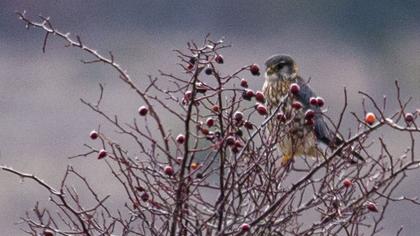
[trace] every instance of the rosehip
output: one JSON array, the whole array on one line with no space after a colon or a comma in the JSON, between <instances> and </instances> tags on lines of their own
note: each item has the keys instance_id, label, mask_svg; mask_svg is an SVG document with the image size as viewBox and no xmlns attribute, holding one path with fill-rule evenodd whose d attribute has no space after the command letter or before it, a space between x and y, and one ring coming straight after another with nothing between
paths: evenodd
<instances>
[{"instance_id":1,"label":"rosehip","mask_svg":"<svg viewBox=\"0 0 420 236\"><path fill-rule=\"evenodd\" d=\"M409 123L413 122L414 120L414 115L411 113L406 113L405 116L405 121Z\"/></svg>"},{"instance_id":2,"label":"rosehip","mask_svg":"<svg viewBox=\"0 0 420 236\"><path fill-rule=\"evenodd\" d=\"M243 145L241 141L240 140L236 140L234 143L234 146L239 148L242 147L243 147Z\"/></svg>"},{"instance_id":3,"label":"rosehip","mask_svg":"<svg viewBox=\"0 0 420 236\"><path fill-rule=\"evenodd\" d=\"M252 97L255 95L253 90L249 89L246 89L245 91L247 96Z\"/></svg>"},{"instance_id":4,"label":"rosehip","mask_svg":"<svg viewBox=\"0 0 420 236\"><path fill-rule=\"evenodd\" d=\"M241 79L240 85L245 88L248 88L248 84L247 80L243 79Z\"/></svg>"},{"instance_id":5,"label":"rosehip","mask_svg":"<svg viewBox=\"0 0 420 236\"><path fill-rule=\"evenodd\" d=\"M201 130L201 131L204 135L208 135L209 134L209 130L207 128L203 127L199 129Z\"/></svg>"},{"instance_id":6,"label":"rosehip","mask_svg":"<svg viewBox=\"0 0 420 236\"><path fill-rule=\"evenodd\" d=\"M228 136L225 141L228 146L230 146L234 144L235 142L235 138L232 136Z\"/></svg>"},{"instance_id":7,"label":"rosehip","mask_svg":"<svg viewBox=\"0 0 420 236\"><path fill-rule=\"evenodd\" d=\"M233 118L237 121L241 121L243 118L243 113L239 111L236 111L233 116Z\"/></svg>"},{"instance_id":8,"label":"rosehip","mask_svg":"<svg viewBox=\"0 0 420 236\"><path fill-rule=\"evenodd\" d=\"M223 56L219 54L215 57L215 61L219 64L223 64L224 62Z\"/></svg>"},{"instance_id":9,"label":"rosehip","mask_svg":"<svg viewBox=\"0 0 420 236\"><path fill-rule=\"evenodd\" d=\"M98 135L97 131L94 130L90 132L90 135L89 135L92 140L93 140L97 139L99 135Z\"/></svg>"},{"instance_id":10,"label":"rosehip","mask_svg":"<svg viewBox=\"0 0 420 236\"><path fill-rule=\"evenodd\" d=\"M317 106L318 104L318 102L316 98L314 97L310 97L309 102L311 105Z\"/></svg>"},{"instance_id":11,"label":"rosehip","mask_svg":"<svg viewBox=\"0 0 420 236\"><path fill-rule=\"evenodd\" d=\"M180 144L183 144L185 141L185 136L183 134L179 134L176 138L176 142Z\"/></svg>"},{"instance_id":12,"label":"rosehip","mask_svg":"<svg viewBox=\"0 0 420 236\"><path fill-rule=\"evenodd\" d=\"M212 127L213 126L215 122L213 118L212 119L211 117L207 119L206 122L206 123L208 127Z\"/></svg>"},{"instance_id":13,"label":"rosehip","mask_svg":"<svg viewBox=\"0 0 420 236\"><path fill-rule=\"evenodd\" d=\"M44 229L43 236L54 236L54 232L50 230L46 229L45 231Z\"/></svg>"},{"instance_id":14,"label":"rosehip","mask_svg":"<svg viewBox=\"0 0 420 236\"><path fill-rule=\"evenodd\" d=\"M138 112L140 116L145 116L148 112L148 108L146 106L142 106L138 108Z\"/></svg>"},{"instance_id":15,"label":"rosehip","mask_svg":"<svg viewBox=\"0 0 420 236\"><path fill-rule=\"evenodd\" d=\"M149 199L150 198L148 193L145 192L139 197L143 200L141 201L147 202Z\"/></svg>"},{"instance_id":16,"label":"rosehip","mask_svg":"<svg viewBox=\"0 0 420 236\"><path fill-rule=\"evenodd\" d=\"M376 117L374 113L370 112L368 112L365 117L365 122L369 124L370 125L374 124L376 121Z\"/></svg>"},{"instance_id":17,"label":"rosehip","mask_svg":"<svg viewBox=\"0 0 420 236\"><path fill-rule=\"evenodd\" d=\"M107 152L103 149L101 149L98 154L98 158L96 159L101 159L106 157L107 156Z\"/></svg>"},{"instance_id":18,"label":"rosehip","mask_svg":"<svg viewBox=\"0 0 420 236\"><path fill-rule=\"evenodd\" d=\"M231 147L231 151L234 153L239 153L240 149L238 148L240 147L235 146Z\"/></svg>"},{"instance_id":19,"label":"rosehip","mask_svg":"<svg viewBox=\"0 0 420 236\"><path fill-rule=\"evenodd\" d=\"M172 176L174 174L174 170L173 167L168 165L169 166L165 166L164 169L164 173L169 176Z\"/></svg>"},{"instance_id":20,"label":"rosehip","mask_svg":"<svg viewBox=\"0 0 420 236\"><path fill-rule=\"evenodd\" d=\"M371 202L368 202L367 205L366 204L368 210L374 212L378 212L378 209L375 203Z\"/></svg>"},{"instance_id":21,"label":"rosehip","mask_svg":"<svg viewBox=\"0 0 420 236\"><path fill-rule=\"evenodd\" d=\"M205 69L205 74L210 75L211 75L213 71L212 68L208 67Z\"/></svg>"},{"instance_id":22,"label":"rosehip","mask_svg":"<svg viewBox=\"0 0 420 236\"><path fill-rule=\"evenodd\" d=\"M265 97L263 93L264 92L258 91L256 91L255 96L256 100L259 102L264 103L265 101Z\"/></svg>"},{"instance_id":23,"label":"rosehip","mask_svg":"<svg viewBox=\"0 0 420 236\"><path fill-rule=\"evenodd\" d=\"M324 99L322 97L318 97L316 98L317 102L317 105L320 107L322 107L325 103Z\"/></svg>"},{"instance_id":24,"label":"rosehip","mask_svg":"<svg viewBox=\"0 0 420 236\"><path fill-rule=\"evenodd\" d=\"M301 109L302 107L302 103L298 102L299 101L294 101L292 104L292 108L293 108L297 110Z\"/></svg>"},{"instance_id":25,"label":"rosehip","mask_svg":"<svg viewBox=\"0 0 420 236\"><path fill-rule=\"evenodd\" d=\"M278 112L276 116L276 117L279 121L284 122L286 121L286 115L285 117L284 113L280 112Z\"/></svg>"},{"instance_id":26,"label":"rosehip","mask_svg":"<svg viewBox=\"0 0 420 236\"><path fill-rule=\"evenodd\" d=\"M212 110L213 112L217 113L221 110L220 109L219 105L213 105Z\"/></svg>"},{"instance_id":27,"label":"rosehip","mask_svg":"<svg viewBox=\"0 0 420 236\"><path fill-rule=\"evenodd\" d=\"M300 90L300 86L296 83L292 83L289 88L289 90L292 94L296 95L298 94Z\"/></svg>"},{"instance_id":28,"label":"rosehip","mask_svg":"<svg viewBox=\"0 0 420 236\"><path fill-rule=\"evenodd\" d=\"M243 223L240 228L241 228L241 231L244 232L248 232L250 229L250 225L246 223Z\"/></svg>"},{"instance_id":29,"label":"rosehip","mask_svg":"<svg viewBox=\"0 0 420 236\"><path fill-rule=\"evenodd\" d=\"M193 64L188 64L187 67L188 70L192 70L194 66Z\"/></svg>"},{"instance_id":30,"label":"rosehip","mask_svg":"<svg viewBox=\"0 0 420 236\"><path fill-rule=\"evenodd\" d=\"M245 100L250 101L253 95L253 91L251 90L247 90L249 89L245 90L242 92L242 98ZM248 93L248 91L251 91L251 93Z\"/></svg>"},{"instance_id":31,"label":"rosehip","mask_svg":"<svg viewBox=\"0 0 420 236\"><path fill-rule=\"evenodd\" d=\"M252 64L250 67L250 71L252 75L259 76L260 74L260 69L258 65L256 64Z\"/></svg>"},{"instance_id":32,"label":"rosehip","mask_svg":"<svg viewBox=\"0 0 420 236\"><path fill-rule=\"evenodd\" d=\"M199 166L199 164L195 162L194 161L191 165L191 169L194 170L196 170Z\"/></svg>"},{"instance_id":33,"label":"rosehip","mask_svg":"<svg viewBox=\"0 0 420 236\"><path fill-rule=\"evenodd\" d=\"M245 121L244 126L245 128L249 129L253 129L253 124L249 121Z\"/></svg>"},{"instance_id":34,"label":"rosehip","mask_svg":"<svg viewBox=\"0 0 420 236\"><path fill-rule=\"evenodd\" d=\"M352 186L352 181L349 179L347 178L343 180L343 183L344 187L348 188Z\"/></svg>"},{"instance_id":35,"label":"rosehip","mask_svg":"<svg viewBox=\"0 0 420 236\"><path fill-rule=\"evenodd\" d=\"M315 115L315 112L313 110L309 109L305 112L305 119L313 119Z\"/></svg>"},{"instance_id":36,"label":"rosehip","mask_svg":"<svg viewBox=\"0 0 420 236\"><path fill-rule=\"evenodd\" d=\"M260 104L258 104L256 110L257 108L258 113L261 115L266 115L268 114L267 109L264 105Z\"/></svg>"},{"instance_id":37,"label":"rosehip","mask_svg":"<svg viewBox=\"0 0 420 236\"><path fill-rule=\"evenodd\" d=\"M185 92L184 95L184 99L188 101L192 99L192 91L189 91L189 90Z\"/></svg>"},{"instance_id":38,"label":"rosehip","mask_svg":"<svg viewBox=\"0 0 420 236\"><path fill-rule=\"evenodd\" d=\"M314 119L306 119L305 122L306 125L313 126L315 123Z\"/></svg>"}]
</instances>

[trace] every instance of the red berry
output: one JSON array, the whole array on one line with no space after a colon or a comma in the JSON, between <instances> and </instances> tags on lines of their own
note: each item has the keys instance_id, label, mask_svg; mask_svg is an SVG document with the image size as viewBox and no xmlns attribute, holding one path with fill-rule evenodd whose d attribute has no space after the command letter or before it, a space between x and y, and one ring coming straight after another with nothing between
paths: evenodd
<instances>
[{"instance_id":1,"label":"red berry","mask_svg":"<svg viewBox=\"0 0 420 236\"><path fill-rule=\"evenodd\" d=\"M232 152L235 153L239 153L240 149L240 148L236 146L232 146L231 149Z\"/></svg>"},{"instance_id":2,"label":"red berry","mask_svg":"<svg viewBox=\"0 0 420 236\"><path fill-rule=\"evenodd\" d=\"M107 156L107 152L103 149L101 149L98 154L98 158L96 159L101 159L106 157Z\"/></svg>"},{"instance_id":3,"label":"red berry","mask_svg":"<svg viewBox=\"0 0 420 236\"><path fill-rule=\"evenodd\" d=\"M325 103L324 99L322 97L318 97L316 98L317 102L317 105L320 107L322 107Z\"/></svg>"},{"instance_id":4,"label":"red berry","mask_svg":"<svg viewBox=\"0 0 420 236\"><path fill-rule=\"evenodd\" d=\"M193 64L188 64L187 67L188 70L192 70L194 66Z\"/></svg>"},{"instance_id":5,"label":"red berry","mask_svg":"<svg viewBox=\"0 0 420 236\"><path fill-rule=\"evenodd\" d=\"M173 167L168 165L169 166L165 166L164 169L164 173L169 176L172 176L174 174L174 170Z\"/></svg>"},{"instance_id":6,"label":"red berry","mask_svg":"<svg viewBox=\"0 0 420 236\"><path fill-rule=\"evenodd\" d=\"M409 123L413 122L414 120L414 115L411 113L406 113L405 116L405 121Z\"/></svg>"},{"instance_id":7,"label":"red berry","mask_svg":"<svg viewBox=\"0 0 420 236\"><path fill-rule=\"evenodd\" d=\"M367 202L367 206L366 204L368 210L374 212L378 212L378 209L375 203L371 202Z\"/></svg>"},{"instance_id":8,"label":"red berry","mask_svg":"<svg viewBox=\"0 0 420 236\"><path fill-rule=\"evenodd\" d=\"M369 124L370 125L374 124L376 121L376 117L374 113L370 112L368 112L365 117L365 122Z\"/></svg>"},{"instance_id":9,"label":"red berry","mask_svg":"<svg viewBox=\"0 0 420 236\"><path fill-rule=\"evenodd\" d=\"M351 187L353 183L352 182L350 179L347 178L343 180L343 185L347 188Z\"/></svg>"},{"instance_id":10,"label":"red berry","mask_svg":"<svg viewBox=\"0 0 420 236\"><path fill-rule=\"evenodd\" d=\"M266 115L268 114L267 109L264 105L260 104L258 104L256 108L259 114L262 115Z\"/></svg>"},{"instance_id":11,"label":"red berry","mask_svg":"<svg viewBox=\"0 0 420 236\"><path fill-rule=\"evenodd\" d=\"M252 75L259 76L260 74L260 69L258 65L256 64L252 64L250 67L250 71Z\"/></svg>"},{"instance_id":12,"label":"red berry","mask_svg":"<svg viewBox=\"0 0 420 236\"><path fill-rule=\"evenodd\" d=\"M234 144L235 144L235 138L232 136L228 136L225 141L228 146L230 146Z\"/></svg>"},{"instance_id":13,"label":"red berry","mask_svg":"<svg viewBox=\"0 0 420 236\"><path fill-rule=\"evenodd\" d=\"M249 89L246 89L244 90L242 95L243 99L250 101L251 99L254 95L254 94L253 90Z\"/></svg>"},{"instance_id":14,"label":"red berry","mask_svg":"<svg viewBox=\"0 0 420 236\"><path fill-rule=\"evenodd\" d=\"M314 97L310 97L309 102L311 105L317 106L318 104L318 102L316 98Z\"/></svg>"},{"instance_id":15,"label":"red berry","mask_svg":"<svg viewBox=\"0 0 420 236\"><path fill-rule=\"evenodd\" d=\"M239 140L237 140L234 142L234 146L239 148L243 147L243 143Z\"/></svg>"},{"instance_id":16,"label":"red berry","mask_svg":"<svg viewBox=\"0 0 420 236\"><path fill-rule=\"evenodd\" d=\"M305 122L306 125L313 126L315 123L314 119L306 119Z\"/></svg>"},{"instance_id":17,"label":"red berry","mask_svg":"<svg viewBox=\"0 0 420 236\"><path fill-rule=\"evenodd\" d=\"M141 201L147 202L149 199L150 198L148 193L145 192L139 197L143 200Z\"/></svg>"},{"instance_id":18,"label":"red berry","mask_svg":"<svg viewBox=\"0 0 420 236\"><path fill-rule=\"evenodd\" d=\"M212 110L213 112L217 113L221 110L220 109L219 105L213 105Z\"/></svg>"},{"instance_id":19,"label":"red berry","mask_svg":"<svg viewBox=\"0 0 420 236\"><path fill-rule=\"evenodd\" d=\"M285 117L284 113L280 112L278 112L276 116L276 117L279 121L284 122L286 121L286 115Z\"/></svg>"},{"instance_id":20,"label":"red berry","mask_svg":"<svg viewBox=\"0 0 420 236\"><path fill-rule=\"evenodd\" d=\"M212 119L211 117L207 119L206 122L206 123L208 127L212 127L213 126L215 122L213 118Z\"/></svg>"},{"instance_id":21,"label":"red berry","mask_svg":"<svg viewBox=\"0 0 420 236\"><path fill-rule=\"evenodd\" d=\"M244 232L249 232L250 228L250 225L246 223L243 223L240 228L241 228L241 231Z\"/></svg>"},{"instance_id":22,"label":"red berry","mask_svg":"<svg viewBox=\"0 0 420 236\"><path fill-rule=\"evenodd\" d=\"M240 85L245 88L248 88L248 84L247 80L243 79L241 79Z\"/></svg>"},{"instance_id":23,"label":"red berry","mask_svg":"<svg viewBox=\"0 0 420 236\"><path fill-rule=\"evenodd\" d=\"M192 99L192 91L189 91L189 90L185 92L184 94L184 98L187 102L188 101Z\"/></svg>"},{"instance_id":24,"label":"red berry","mask_svg":"<svg viewBox=\"0 0 420 236\"><path fill-rule=\"evenodd\" d=\"M94 130L90 132L90 135L89 135L92 140L94 140L98 138L99 136L97 132L97 131Z\"/></svg>"},{"instance_id":25,"label":"red berry","mask_svg":"<svg viewBox=\"0 0 420 236\"><path fill-rule=\"evenodd\" d=\"M292 104L292 108L293 108L297 110L302 108L302 103L298 102L299 101L294 101Z\"/></svg>"},{"instance_id":26,"label":"red berry","mask_svg":"<svg viewBox=\"0 0 420 236\"><path fill-rule=\"evenodd\" d=\"M201 130L201 131L204 135L208 135L209 134L209 130L207 128L203 127L199 129Z\"/></svg>"},{"instance_id":27,"label":"red berry","mask_svg":"<svg viewBox=\"0 0 420 236\"><path fill-rule=\"evenodd\" d=\"M180 144L183 144L185 141L185 136L183 134L179 134L176 138L176 142Z\"/></svg>"},{"instance_id":28,"label":"red berry","mask_svg":"<svg viewBox=\"0 0 420 236\"><path fill-rule=\"evenodd\" d=\"M315 115L315 112L313 110L309 109L305 112L305 119L313 119Z\"/></svg>"},{"instance_id":29,"label":"red berry","mask_svg":"<svg viewBox=\"0 0 420 236\"><path fill-rule=\"evenodd\" d=\"M265 97L263 93L264 92L258 91L256 91L255 96L256 100L259 102L264 103L265 101Z\"/></svg>"},{"instance_id":30,"label":"red berry","mask_svg":"<svg viewBox=\"0 0 420 236\"><path fill-rule=\"evenodd\" d=\"M233 116L233 118L237 121L241 121L243 118L243 113L239 111L236 111Z\"/></svg>"},{"instance_id":31,"label":"red berry","mask_svg":"<svg viewBox=\"0 0 420 236\"><path fill-rule=\"evenodd\" d=\"M148 108L145 106L141 106L140 108L139 106L138 112L140 116L145 116L148 112Z\"/></svg>"},{"instance_id":32,"label":"red berry","mask_svg":"<svg viewBox=\"0 0 420 236\"><path fill-rule=\"evenodd\" d=\"M223 64L224 62L223 56L219 54L215 57L215 61L219 64Z\"/></svg>"},{"instance_id":33,"label":"red berry","mask_svg":"<svg viewBox=\"0 0 420 236\"><path fill-rule=\"evenodd\" d=\"M249 89L246 89L245 91L247 96L252 97L255 95L253 90Z\"/></svg>"},{"instance_id":34,"label":"red berry","mask_svg":"<svg viewBox=\"0 0 420 236\"><path fill-rule=\"evenodd\" d=\"M289 90L292 94L296 95L298 94L300 90L300 86L296 83L292 83L289 88Z\"/></svg>"},{"instance_id":35,"label":"red berry","mask_svg":"<svg viewBox=\"0 0 420 236\"><path fill-rule=\"evenodd\" d=\"M190 164L192 165L190 166L192 170L196 170L200 165L198 163L194 162Z\"/></svg>"},{"instance_id":36,"label":"red berry","mask_svg":"<svg viewBox=\"0 0 420 236\"><path fill-rule=\"evenodd\" d=\"M245 121L244 126L245 128L249 129L253 129L253 124L249 121Z\"/></svg>"},{"instance_id":37,"label":"red berry","mask_svg":"<svg viewBox=\"0 0 420 236\"><path fill-rule=\"evenodd\" d=\"M45 231L44 229L43 236L54 236L54 232L50 230L46 229Z\"/></svg>"}]
</instances>

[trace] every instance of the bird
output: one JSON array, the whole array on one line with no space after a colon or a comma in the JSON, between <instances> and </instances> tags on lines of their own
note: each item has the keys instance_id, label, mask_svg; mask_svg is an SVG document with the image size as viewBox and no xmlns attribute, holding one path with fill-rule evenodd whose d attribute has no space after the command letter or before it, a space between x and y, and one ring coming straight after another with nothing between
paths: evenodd
<instances>
[{"instance_id":1,"label":"bird","mask_svg":"<svg viewBox=\"0 0 420 236\"><path fill-rule=\"evenodd\" d=\"M299 69L297 64L291 56L287 55L277 54L268 58L265 63L266 68L264 76L265 80L262 90L266 100L265 102L270 114L277 110L280 119L274 119L268 125L268 132L271 138L275 138L278 146L282 154L281 165L288 165L295 156L306 156L317 157L322 153L319 144L321 143L333 149L340 145L344 142L343 138L335 132L329 128L322 114L321 108L323 101L316 94L308 84L299 74ZM364 160L363 156L352 150L352 155L361 160ZM342 156L342 152L337 153ZM313 101L310 99L319 99Z\"/></svg>"}]
</instances>

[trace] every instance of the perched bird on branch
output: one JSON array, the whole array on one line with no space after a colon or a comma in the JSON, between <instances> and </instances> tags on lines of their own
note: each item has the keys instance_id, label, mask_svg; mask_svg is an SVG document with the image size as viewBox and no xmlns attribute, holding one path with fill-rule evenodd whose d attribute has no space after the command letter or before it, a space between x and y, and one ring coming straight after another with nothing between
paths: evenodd
<instances>
[{"instance_id":1,"label":"perched bird on branch","mask_svg":"<svg viewBox=\"0 0 420 236\"><path fill-rule=\"evenodd\" d=\"M266 104L270 111L279 111L278 116L279 118L268 124L269 136L278 142L278 146L283 156L281 161L283 165L287 165L295 156L311 156L315 157L320 155L320 150L317 144L322 143L332 148L336 147L343 143L343 139L328 127L322 115L321 108L324 102L321 98L316 96L305 80L298 75L298 67L294 60L288 55L274 55L266 60L265 82L262 89L266 99ZM363 160L359 153L353 152L351 154L359 159Z\"/></svg>"}]
</instances>

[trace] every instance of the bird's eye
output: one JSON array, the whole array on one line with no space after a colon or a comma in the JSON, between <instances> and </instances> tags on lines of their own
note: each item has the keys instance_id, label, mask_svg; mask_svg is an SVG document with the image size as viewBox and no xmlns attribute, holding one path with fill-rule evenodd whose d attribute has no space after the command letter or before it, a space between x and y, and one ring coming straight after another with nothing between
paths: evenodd
<instances>
[{"instance_id":1,"label":"bird's eye","mask_svg":"<svg viewBox=\"0 0 420 236\"><path fill-rule=\"evenodd\" d=\"M278 71L282 69L285 65L284 63L280 63L276 65L276 68Z\"/></svg>"}]
</instances>

